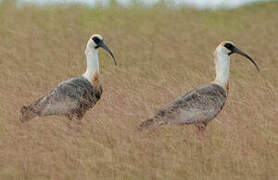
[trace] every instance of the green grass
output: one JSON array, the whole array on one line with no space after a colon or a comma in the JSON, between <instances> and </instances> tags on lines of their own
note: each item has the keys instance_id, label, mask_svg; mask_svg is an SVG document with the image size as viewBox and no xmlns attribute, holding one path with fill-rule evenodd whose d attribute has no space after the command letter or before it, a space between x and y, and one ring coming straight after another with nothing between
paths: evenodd
<instances>
[{"instance_id":1,"label":"green grass","mask_svg":"<svg viewBox=\"0 0 278 180\"><path fill-rule=\"evenodd\" d=\"M0 179L139 179L253 179L278 179L278 133L277 129L278 105L278 60L278 38L278 3L274 2L243 7L235 10L215 11L199 11L189 8L171 9L161 4L152 8L144 8L137 5L130 8L115 6L107 9L99 8L90 8L78 5L50 7L40 7L30 6L16 7L12 1L4 1L0 6L0 173ZM155 112L159 108L193 88L207 83L213 80L215 75L212 54L216 46L223 40L231 40L240 48L254 58L261 68L261 72L257 73L255 67L242 57L234 55L231 61L230 88L228 101L224 109L208 126L204 137L199 135L194 126L165 126L158 129L141 132L135 131L139 124ZM119 66L114 66L113 62L104 50L100 52L101 75L104 92L101 101L84 116L82 132L70 134L66 124L67 119L63 117L48 117L38 118L24 124L19 122L18 113L22 105L30 103L56 87L58 83L71 77L81 75L85 70L86 65L84 52L87 39L94 33L103 34L106 43L116 56Z\"/></svg>"}]
</instances>

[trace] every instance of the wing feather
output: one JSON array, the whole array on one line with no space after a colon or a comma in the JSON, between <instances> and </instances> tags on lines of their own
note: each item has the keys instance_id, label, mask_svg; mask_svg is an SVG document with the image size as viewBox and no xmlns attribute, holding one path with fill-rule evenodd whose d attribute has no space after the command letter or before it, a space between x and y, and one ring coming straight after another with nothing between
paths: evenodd
<instances>
[{"instance_id":1,"label":"wing feather","mask_svg":"<svg viewBox=\"0 0 278 180\"><path fill-rule=\"evenodd\" d=\"M181 97L177 99L172 103L166 106L159 110L153 118L159 121L163 121L164 123L183 124L188 124L200 122L207 121L215 117L221 110L226 100L226 93L224 89L220 86L216 84L209 84L211 85L204 86L200 88L193 90Z\"/></svg>"},{"instance_id":2,"label":"wing feather","mask_svg":"<svg viewBox=\"0 0 278 180\"><path fill-rule=\"evenodd\" d=\"M90 83L89 81L82 77L77 77L79 78L74 78L67 81L65 81L58 85L57 88L52 91L39 102L40 106L44 107L41 113L41 115L61 115L71 113L82 110L80 108L86 109L85 110L85 111L95 105L98 99L96 98L97 94L93 87Z\"/></svg>"}]
</instances>

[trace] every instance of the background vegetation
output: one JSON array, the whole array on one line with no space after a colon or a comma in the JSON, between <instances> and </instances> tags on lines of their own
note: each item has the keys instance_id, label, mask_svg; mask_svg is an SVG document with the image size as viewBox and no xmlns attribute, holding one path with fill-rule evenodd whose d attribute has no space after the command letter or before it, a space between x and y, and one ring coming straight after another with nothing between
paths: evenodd
<instances>
[{"instance_id":1,"label":"background vegetation","mask_svg":"<svg viewBox=\"0 0 278 180\"><path fill-rule=\"evenodd\" d=\"M218 11L199 11L188 8L172 9L161 4L149 9L138 6L125 8L115 5L108 9L86 7L77 5L48 7L23 6L17 7L13 1L4 1L0 5L0 179L43 179L89 179L173 179L177 180L190 179L278 179L278 77L278 20L278 3L274 2L249 6L234 10ZM199 135L194 126L167 126L138 133L136 129L143 120L152 115L155 110L195 87L208 83L214 79L215 73L212 54L216 46L223 40L232 40L238 47L247 52L255 59L261 68L261 73L257 72L254 66L242 57L233 54L231 62L231 69L229 99L221 114L209 124L204 137ZM113 61L104 51L100 52L100 60L104 93L100 102L84 116L82 131L78 133L69 131L64 117L51 117L37 118L23 125L18 118L19 110L23 104L27 104L46 94L63 80L80 75L85 71L86 64L84 52L87 39L94 33L102 34L118 60L120 66L114 66Z\"/></svg>"}]
</instances>

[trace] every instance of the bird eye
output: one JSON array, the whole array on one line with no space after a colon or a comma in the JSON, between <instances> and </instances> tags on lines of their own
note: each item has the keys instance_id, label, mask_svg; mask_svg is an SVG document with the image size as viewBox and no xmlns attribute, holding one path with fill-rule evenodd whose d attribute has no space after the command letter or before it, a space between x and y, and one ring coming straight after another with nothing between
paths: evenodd
<instances>
[{"instance_id":1,"label":"bird eye","mask_svg":"<svg viewBox=\"0 0 278 180\"><path fill-rule=\"evenodd\" d=\"M94 44L98 44L102 41L97 37L93 37L92 40L96 43Z\"/></svg>"},{"instance_id":2,"label":"bird eye","mask_svg":"<svg viewBox=\"0 0 278 180\"><path fill-rule=\"evenodd\" d=\"M226 43L225 42L224 47L230 50L231 50L235 47L230 43Z\"/></svg>"}]
</instances>

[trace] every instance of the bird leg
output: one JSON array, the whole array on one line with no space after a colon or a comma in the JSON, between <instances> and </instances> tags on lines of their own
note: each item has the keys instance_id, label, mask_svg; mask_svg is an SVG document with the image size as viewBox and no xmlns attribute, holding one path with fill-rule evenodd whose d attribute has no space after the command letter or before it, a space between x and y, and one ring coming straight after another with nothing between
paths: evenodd
<instances>
[{"instance_id":1,"label":"bird leg","mask_svg":"<svg viewBox=\"0 0 278 180\"><path fill-rule=\"evenodd\" d=\"M74 118L73 114L67 114L66 117L68 118L67 125L69 130L71 130L73 127L72 122L73 124L73 118Z\"/></svg>"},{"instance_id":2,"label":"bird leg","mask_svg":"<svg viewBox=\"0 0 278 180\"><path fill-rule=\"evenodd\" d=\"M77 118L77 127L76 131L79 133L81 133L82 129L82 123L81 119L83 118Z\"/></svg>"},{"instance_id":3,"label":"bird leg","mask_svg":"<svg viewBox=\"0 0 278 180\"><path fill-rule=\"evenodd\" d=\"M78 112L72 112L66 115L66 116L68 119L67 123L68 127L68 129L71 133L73 130L77 132L81 132L82 127L82 123L81 120L83 116L86 113L82 111ZM73 127L75 126L76 128ZM76 127L75 125L76 123Z\"/></svg>"},{"instance_id":4,"label":"bird leg","mask_svg":"<svg viewBox=\"0 0 278 180\"><path fill-rule=\"evenodd\" d=\"M86 113L82 111L79 112L75 114L75 119L77 120L76 125L77 123L76 132L81 133L82 129L82 121L83 115Z\"/></svg>"},{"instance_id":5,"label":"bird leg","mask_svg":"<svg viewBox=\"0 0 278 180\"><path fill-rule=\"evenodd\" d=\"M200 123L196 123L195 125L198 129L199 131L198 132L203 135L204 135L205 127L206 129L207 123L205 122L198 122Z\"/></svg>"}]
</instances>

